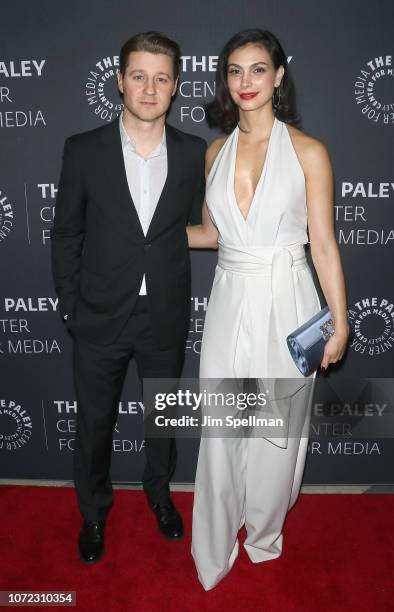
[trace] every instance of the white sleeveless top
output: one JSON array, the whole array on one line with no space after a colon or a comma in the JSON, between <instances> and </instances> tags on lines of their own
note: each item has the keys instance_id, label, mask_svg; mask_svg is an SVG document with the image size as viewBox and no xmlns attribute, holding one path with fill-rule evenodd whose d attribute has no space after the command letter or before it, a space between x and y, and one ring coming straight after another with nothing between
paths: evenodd
<instances>
[{"instance_id":1,"label":"white sleeveless top","mask_svg":"<svg viewBox=\"0 0 394 612\"><path fill-rule=\"evenodd\" d=\"M231 134L220 151L208 175L206 196L209 212L220 233L221 243L234 243L252 246L304 244L308 242L307 227L307 215L304 173L300 165L285 124L275 118L267 148L265 162L249 211L246 222L238 207L235 196L234 185L236 155L239 133L238 126Z\"/></svg>"},{"instance_id":2,"label":"white sleeveless top","mask_svg":"<svg viewBox=\"0 0 394 612\"><path fill-rule=\"evenodd\" d=\"M211 218L219 232L218 262L205 321L200 364L200 376L204 378L239 377L261 378L280 377L302 377L292 360L286 345L286 336L321 309L319 300L305 256L303 245L308 242L305 178L285 124L275 118L268 144L264 166L246 220L237 205L234 188L235 167L239 128L234 129L220 151L207 177L206 201Z\"/></svg>"}]
</instances>

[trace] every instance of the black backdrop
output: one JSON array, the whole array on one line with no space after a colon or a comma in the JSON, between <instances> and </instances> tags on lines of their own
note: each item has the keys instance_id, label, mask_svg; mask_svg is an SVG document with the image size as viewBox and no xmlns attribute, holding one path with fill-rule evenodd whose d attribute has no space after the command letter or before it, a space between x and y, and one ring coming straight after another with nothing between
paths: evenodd
<instances>
[{"instance_id":1,"label":"black backdrop","mask_svg":"<svg viewBox=\"0 0 394 612\"><path fill-rule=\"evenodd\" d=\"M212 98L218 51L231 34L246 27L270 28L281 40L290 59L304 130L323 141L330 152L335 174L336 229L347 281L349 310L356 333L342 367L330 375L323 400L317 398L313 414L312 436L305 478L306 483L394 483L393 444L386 424L392 400L389 379L393 374L394 354L393 222L394 184L392 153L394 110L393 4L391 0L334 2L275 0L234 2L140 1L31 2L18 0L2 5L0 24L0 364L0 478L70 478L76 407L71 374L71 342L58 317L50 267L50 233L64 139L70 134L97 127L118 115L121 103L114 83L120 45L135 32L158 29L179 41L183 52L181 85L168 120L177 127L212 140L215 135L204 122L203 102ZM139 482L143 463L142 414L134 366L130 366L114 438L113 480L120 482ZM196 376L204 317L217 254L192 252L193 292L190 331L186 352L185 376ZM198 441L180 441L180 456L175 481L193 482ZM369 439L348 428L355 420L376 436ZM353 392L350 400L337 390L345 388Z\"/></svg>"}]
</instances>

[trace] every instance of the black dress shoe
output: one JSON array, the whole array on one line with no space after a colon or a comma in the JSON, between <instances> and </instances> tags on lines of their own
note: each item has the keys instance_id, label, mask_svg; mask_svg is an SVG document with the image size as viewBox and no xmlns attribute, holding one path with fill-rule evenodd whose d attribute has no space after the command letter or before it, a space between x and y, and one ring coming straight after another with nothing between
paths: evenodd
<instances>
[{"instance_id":1,"label":"black dress shoe","mask_svg":"<svg viewBox=\"0 0 394 612\"><path fill-rule=\"evenodd\" d=\"M104 552L104 531L105 521L93 522L84 521L79 536L79 547L80 559L87 564L92 564L100 560Z\"/></svg>"},{"instance_id":2,"label":"black dress shoe","mask_svg":"<svg viewBox=\"0 0 394 612\"><path fill-rule=\"evenodd\" d=\"M170 499L164 502L155 504L152 508L156 516L160 533L167 538L173 540L180 540L183 536L183 524L182 519L171 500Z\"/></svg>"}]
</instances>

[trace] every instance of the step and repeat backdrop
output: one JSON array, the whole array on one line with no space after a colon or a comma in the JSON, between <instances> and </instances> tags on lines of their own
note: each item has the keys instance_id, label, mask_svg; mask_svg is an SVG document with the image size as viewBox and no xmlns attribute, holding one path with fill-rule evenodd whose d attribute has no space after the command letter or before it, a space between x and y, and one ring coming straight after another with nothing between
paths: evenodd
<instances>
[{"instance_id":1,"label":"step and repeat backdrop","mask_svg":"<svg viewBox=\"0 0 394 612\"><path fill-rule=\"evenodd\" d=\"M202 136L210 143L216 135L205 122L204 104L214 96L217 59L221 47L233 33L248 26L269 29L279 37L289 57L303 129L327 145L335 172L335 222L347 284L349 315L355 331L344 362L329 374L313 405L311 432L305 484L394 483L394 455L390 416L392 412L394 364L394 181L393 158L394 110L394 46L392 34L394 6L391 0L375 3L357 0L325 2L278 0L247 0L241 3L187 1L121 2L117 0L15 2L2 5L0 32L0 478L71 479L77 407L73 388L71 362L72 341L60 320L50 267L50 232L53 220L64 139L69 135L97 127L113 120L123 108L116 86L117 57L122 43L137 32L158 29L179 41L183 53L179 90L169 116L169 122L182 130ZM113 440L113 479L117 482L139 482L144 461L142 429L143 406L135 368L131 362ZM213 252L192 252L193 281L190 324L184 376L197 377L202 333L217 254ZM193 482L199 440L180 440L176 482Z\"/></svg>"}]
</instances>

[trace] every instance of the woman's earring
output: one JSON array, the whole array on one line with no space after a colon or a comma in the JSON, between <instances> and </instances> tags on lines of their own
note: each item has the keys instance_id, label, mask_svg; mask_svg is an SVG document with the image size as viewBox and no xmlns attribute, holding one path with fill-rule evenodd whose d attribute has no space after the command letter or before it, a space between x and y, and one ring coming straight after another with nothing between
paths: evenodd
<instances>
[{"instance_id":1,"label":"woman's earring","mask_svg":"<svg viewBox=\"0 0 394 612\"><path fill-rule=\"evenodd\" d=\"M274 90L272 98L273 109L276 111L278 108L280 104L281 96L281 89L280 84L278 87L274 88Z\"/></svg>"}]
</instances>

